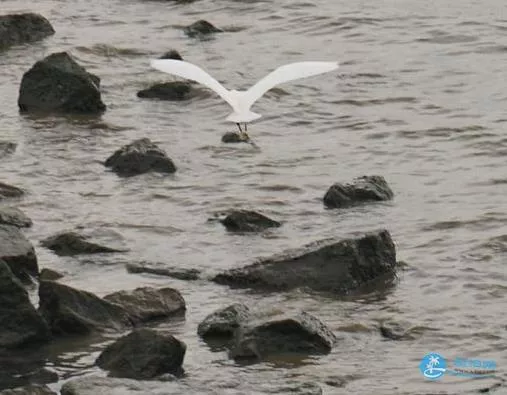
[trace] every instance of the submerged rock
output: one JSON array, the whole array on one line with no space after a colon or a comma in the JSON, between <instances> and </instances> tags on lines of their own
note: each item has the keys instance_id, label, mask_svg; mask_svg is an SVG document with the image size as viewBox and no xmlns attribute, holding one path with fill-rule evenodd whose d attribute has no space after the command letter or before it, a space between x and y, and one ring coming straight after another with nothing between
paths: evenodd
<instances>
[{"instance_id":1,"label":"submerged rock","mask_svg":"<svg viewBox=\"0 0 507 395\"><path fill-rule=\"evenodd\" d=\"M168 59L183 60L182 56L180 54L177 50L171 49L173 50L170 50L158 58L161 59Z\"/></svg>"},{"instance_id":2,"label":"submerged rock","mask_svg":"<svg viewBox=\"0 0 507 395\"><path fill-rule=\"evenodd\" d=\"M28 240L21 231L17 227L9 225L0 225L0 259L7 263L14 274L17 278L24 282L31 282L31 277L37 277L39 273L37 259L33 245Z\"/></svg>"},{"instance_id":3,"label":"submerged rock","mask_svg":"<svg viewBox=\"0 0 507 395\"><path fill-rule=\"evenodd\" d=\"M55 31L49 21L40 14L32 13L25 13L21 14L0 15L0 51L11 46L35 42L43 39L54 34Z\"/></svg>"},{"instance_id":4,"label":"submerged rock","mask_svg":"<svg viewBox=\"0 0 507 395\"><path fill-rule=\"evenodd\" d=\"M58 395L54 392L46 385L31 384L29 385L0 391L0 395Z\"/></svg>"},{"instance_id":5,"label":"submerged rock","mask_svg":"<svg viewBox=\"0 0 507 395\"><path fill-rule=\"evenodd\" d=\"M18 144L6 141L0 141L0 158L15 152L17 145Z\"/></svg>"},{"instance_id":6,"label":"submerged rock","mask_svg":"<svg viewBox=\"0 0 507 395\"><path fill-rule=\"evenodd\" d=\"M167 334L163 334L151 329L138 329L133 331L129 334L120 338L106 348L96 360L96 364L103 369L110 371L110 375L114 377L141 379L150 379L166 373L177 375L181 375L183 371L182 366L186 350L186 345L182 342L171 335Z\"/></svg>"},{"instance_id":7,"label":"submerged rock","mask_svg":"<svg viewBox=\"0 0 507 395\"><path fill-rule=\"evenodd\" d=\"M352 183L346 184L336 183L331 186L326 193L323 199L325 206L329 208L339 208L346 207L366 202L391 200L394 195L391 189L384 178L381 176L364 176L354 179Z\"/></svg>"},{"instance_id":8,"label":"submerged rock","mask_svg":"<svg viewBox=\"0 0 507 395\"><path fill-rule=\"evenodd\" d=\"M222 136L221 141L225 143L250 143L251 141L248 136L249 135L241 134L238 132L227 132Z\"/></svg>"},{"instance_id":9,"label":"submerged rock","mask_svg":"<svg viewBox=\"0 0 507 395\"><path fill-rule=\"evenodd\" d=\"M257 232L274 227L280 227L281 223L273 220L261 214L254 211L244 210L231 210L225 218L221 222L229 231L240 232Z\"/></svg>"},{"instance_id":10,"label":"submerged rock","mask_svg":"<svg viewBox=\"0 0 507 395\"><path fill-rule=\"evenodd\" d=\"M106 160L105 166L110 168L116 173L121 176L133 176L145 173L151 171L166 173L173 173L177 170L173 162L162 149L161 149L148 138L142 138L122 147Z\"/></svg>"},{"instance_id":11,"label":"submerged rock","mask_svg":"<svg viewBox=\"0 0 507 395\"><path fill-rule=\"evenodd\" d=\"M19 227L28 227L32 226L32 220L25 215L22 211L16 208L12 207L0 207L0 224L4 224Z\"/></svg>"},{"instance_id":12,"label":"submerged rock","mask_svg":"<svg viewBox=\"0 0 507 395\"><path fill-rule=\"evenodd\" d=\"M126 264L126 268L129 273L145 273L158 275L170 277L175 278L181 280L198 280L201 272L196 269L186 269L166 267L162 267L150 266L149 264L143 263L135 264L130 263Z\"/></svg>"},{"instance_id":13,"label":"submerged rock","mask_svg":"<svg viewBox=\"0 0 507 395\"><path fill-rule=\"evenodd\" d=\"M205 36L215 33L223 32L224 31L216 27L207 21L205 20L200 20L184 28L185 35L186 33L188 37Z\"/></svg>"},{"instance_id":14,"label":"submerged rock","mask_svg":"<svg viewBox=\"0 0 507 395\"><path fill-rule=\"evenodd\" d=\"M158 289L150 287L140 287L130 291L121 291L105 296L103 299L121 306L126 311L133 322L146 322L155 319L168 317L184 313L186 309L185 302L180 292L172 288L162 288Z\"/></svg>"},{"instance_id":15,"label":"submerged rock","mask_svg":"<svg viewBox=\"0 0 507 395\"><path fill-rule=\"evenodd\" d=\"M278 355L291 354L324 354L330 352L337 339L330 329L315 317L305 312L295 315L281 315L259 320L253 320L246 325L240 327L236 334L234 347L231 351L231 356L235 359L261 360Z\"/></svg>"},{"instance_id":16,"label":"submerged rock","mask_svg":"<svg viewBox=\"0 0 507 395\"><path fill-rule=\"evenodd\" d=\"M94 331L113 330L120 331L132 326L132 324L126 311L121 307L108 301L104 300L89 292L78 290L62 284L53 281L41 280L39 287L39 311L48 323L53 334L57 335L80 334L88 334Z\"/></svg>"},{"instance_id":17,"label":"submerged rock","mask_svg":"<svg viewBox=\"0 0 507 395\"><path fill-rule=\"evenodd\" d=\"M58 112L69 113L84 113L95 114L104 112L106 107L101 98L101 94L99 89L100 79L96 76L88 72L81 66L66 52L59 52L50 55L40 61L36 62L34 66L23 75L17 104L22 112L33 111Z\"/></svg>"},{"instance_id":18,"label":"submerged rock","mask_svg":"<svg viewBox=\"0 0 507 395\"><path fill-rule=\"evenodd\" d=\"M215 337L224 338L232 338L235 332L241 325L245 325L246 323L251 317L250 309L246 305L237 303L229 306L223 309L218 310L206 317L198 326L198 333L200 337L207 338Z\"/></svg>"},{"instance_id":19,"label":"submerged rock","mask_svg":"<svg viewBox=\"0 0 507 395\"><path fill-rule=\"evenodd\" d=\"M64 275L54 270L46 268L43 268L40 272L39 276L39 280L47 280L52 281L57 280L63 277L64 277Z\"/></svg>"},{"instance_id":20,"label":"submerged rock","mask_svg":"<svg viewBox=\"0 0 507 395\"><path fill-rule=\"evenodd\" d=\"M60 256L69 256L81 254L107 253L122 252L126 252L123 250L115 249L93 243L87 241L85 236L72 232L63 232L45 239L41 241L41 245L51 250Z\"/></svg>"},{"instance_id":21,"label":"submerged rock","mask_svg":"<svg viewBox=\"0 0 507 395\"><path fill-rule=\"evenodd\" d=\"M24 191L21 189L14 186L9 185L2 182L0 182L0 200L7 198L15 198L20 197L24 195Z\"/></svg>"},{"instance_id":22,"label":"submerged rock","mask_svg":"<svg viewBox=\"0 0 507 395\"><path fill-rule=\"evenodd\" d=\"M4 261L0 260L0 323L0 349L5 348L19 348L34 343L42 343L48 341L50 337L50 333L48 325L38 313L30 301L28 294L22 285L12 272L9 267Z\"/></svg>"},{"instance_id":23,"label":"submerged rock","mask_svg":"<svg viewBox=\"0 0 507 395\"><path fill-rule=\"evenodd\" d=\"M370 233L358 238L333 241L328 240L311 244L302 249L290 252L260 261L242 268L229 270L214 277L213 281L234 287L250 288L271 291L281 291L304 287L317 291L331 292L339 294L345 294L375 280L388 276L395 276L396 258L395 246L388 231L383 230L376 232Z\"/></svg>"},{"instance_id":24,"label":"submerged rock","mask_svg":"<svg viewBox=\"0 0 507 395\"><path fill-rule=\"evenodd\" d=\"M192 90L192 86L189 82L171 81L173 82L168 82L156 84L144 90L138 91L137 96L140 98L154 98L164 100L177 101L186 100L191 97Z\"/></svg>"}]
</instances>

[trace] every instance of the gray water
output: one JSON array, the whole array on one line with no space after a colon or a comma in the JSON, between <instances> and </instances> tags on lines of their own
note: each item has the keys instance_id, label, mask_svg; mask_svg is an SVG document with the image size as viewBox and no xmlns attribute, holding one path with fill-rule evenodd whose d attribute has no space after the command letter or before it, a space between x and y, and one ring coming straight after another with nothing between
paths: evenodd
<instances>
[{"instance_id":1,"label":"gray water","mask_svg":"<svg viewBox=\"0 0 507 395\"><path fill-rule=\"evenodd\" d=\"M167 324L188 346L184 366L189 378L211 389L224 388L222 393L259 394L259 381L272 388L294 381L311 381L320 384L326 394L378 394L467 393L507 379L507 267L507 178L505 173L507 110L507 45L507 4L502 1L361 1L323 0L319 2L204 0L188 4L137 0L24 2L0 1L0 12L36 11L52 22L57 34L37 44L14 48L0 55L0 90L1 138L18 144L17 152L1 161L3 180L30 192L18 204L35 222L26 234L36 247L40 266L65 272L64 283L102 295L145 285L164 285L179 288L187 302L186 320ZM398 258L408 264L395 287L363 297L340 300L298 293L255 295L213 284L205 278L223 269L242 266L258 258L327 237L337 237L387 227L396 243ZM207 314L236 301L282 310L306 309L329 325L340 339L331 354L296 363L237 366L222 352L214 353L196 336L197 325ZM137 99L136 91L173 78L149 68L149 59L176 48L186 60L202 66L229 88L247 88L278 65L301 60L340 60L341 68L336 72L282 86L258 101L253 110L264 115L248 131L261 150L245 145L226 146L219 141L222 134L236 127L224 120L231 110L214 94L180 103ZM67 50L89 71L101 77L106 114L96 119L21 116L16 105L20 78L36 61L51 53ZM101 162L122 145L145 136L164 148L179 168L174 175L149 174L123 180L106 170ZM336 211L323 209L322 198L330 184L367 174L383 174L396 195L392 202ZM59 258L37 244L44 237L79 226L101 233L131 250L109 257ZM460 356L497 360L498 378L482 380L447 377L437 382L426 382L417 368L422 357L433 350L450 359ZM234 207L255 209L284 222L283 227L264 235L238 236L226 232L220 224L206 222L214 212ZM48 362L64 380L98 370L92 365L103 344L86 344L54 349ZM192 282L127 273L123 264L142 261L203 270L205 279ZM385 341L377 329L383 320L420 328L420 334L412 341ZM205 41L185 37L181 27L204 18L227 31ZM343 380L343 388L333 388L324 383L334 377Z\"/></svg>"}]
</instances>

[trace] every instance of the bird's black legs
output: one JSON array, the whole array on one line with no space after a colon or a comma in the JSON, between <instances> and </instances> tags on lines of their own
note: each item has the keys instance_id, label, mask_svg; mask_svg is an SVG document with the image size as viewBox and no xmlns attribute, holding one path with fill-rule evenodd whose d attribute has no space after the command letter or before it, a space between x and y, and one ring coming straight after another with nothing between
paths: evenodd
<instances>
[{"instance_id":1,"label":"bird's black legs","mask_svg":"<svg viewBox=\"0 0 507 395\"><path fill-rule=\"evenodd\" d=\"M238 129L239 127L240 134L242 134L242 131L240 123L237 123Z\"/></svg>"},{"instance_id":2,"label":"bird's black legs","mask_svg":"<svg viewBox=\"0 0 507 395\"><path fill-rule=\"evenodd\" d=\"M245 132L247 132L247 123L244 124Z\"/></svg>"}]
</instances>

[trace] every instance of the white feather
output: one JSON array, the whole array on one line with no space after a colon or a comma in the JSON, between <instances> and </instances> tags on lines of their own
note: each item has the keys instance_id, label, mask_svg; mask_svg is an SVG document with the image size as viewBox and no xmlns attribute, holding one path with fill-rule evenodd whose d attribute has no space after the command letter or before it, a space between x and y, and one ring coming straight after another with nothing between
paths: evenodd
<instances>
[{"instance_id":1,"label":"white feather","mask_svg":"<svg viewBox=\"0 0 507 395\"><path fill-rule=\"evenodd\" d=\"M339 67L338 62L320 62L316 61L300 62L285 65L279 67L256 83L256 84L246 91L228 90L201 68L188 62L171 59L159 59L151 61L151 66L155 69L187 79L195 81L207 87L215 92L233 108L234 112L226 118L227 120L238 123L243 122L250 122L262 116L250 111L251 106L269 90L277 85L294 80L313 76L335 70Z\"/></svg>"}]
</instances>

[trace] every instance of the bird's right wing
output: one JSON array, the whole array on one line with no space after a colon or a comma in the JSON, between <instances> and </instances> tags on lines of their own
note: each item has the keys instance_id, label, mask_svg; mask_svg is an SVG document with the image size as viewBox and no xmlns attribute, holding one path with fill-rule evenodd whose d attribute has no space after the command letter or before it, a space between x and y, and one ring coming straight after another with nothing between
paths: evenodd
<instances>
[{"instance_id":1,"label":"bird's right wing","mask_svg":"<svg viewBox=\"0 0 507 395\"><path fill-rule=\"evenodd\" d=\"M207 87L215 92L233 108L237 108L237 103L228 90L206 72L197 66L185 61L170 59L157 59L150 62L152 67L160 71L181 77L186 79L195 81Z\"/></svg>"},{"instance_id":2,"label":"bird's right wing","mask_svg":"<svg viewBox=\"0 0 507 395\"><path fill-rule=\"evenodd\" d=\"M301 62L293 63L278 67L278 68L260 80L256 84L246 91L246 93L243 98L244 104L249 107L269 90L275 86L290 81L308 77L336 70L339 66L337 62L306 61L308 62Z\"/></svg>"}]
</instances>

